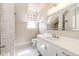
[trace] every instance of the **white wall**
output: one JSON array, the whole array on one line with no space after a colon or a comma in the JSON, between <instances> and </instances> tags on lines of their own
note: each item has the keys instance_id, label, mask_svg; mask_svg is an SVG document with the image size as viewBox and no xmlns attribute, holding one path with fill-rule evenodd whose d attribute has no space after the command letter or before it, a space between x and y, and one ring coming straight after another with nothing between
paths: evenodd
<instances>
[{"instance_id":1,"label":"white wall","mask_svg":"<svg viewBox=\"0 0 79 59\"><path fill-rule=\"evenodd\" d=\"M28 29L26 28L27 24L27 23L23 21L28 20L27 18L26 20L26 16L28 5L29 4L22 3L24 4L20 3L22 4L16 4L16 44L19 45L28 44L26 43L31 42L32 38L36 37L36 36L38 33L38 28L34 29Z\"/></svg>"}]
</instances>

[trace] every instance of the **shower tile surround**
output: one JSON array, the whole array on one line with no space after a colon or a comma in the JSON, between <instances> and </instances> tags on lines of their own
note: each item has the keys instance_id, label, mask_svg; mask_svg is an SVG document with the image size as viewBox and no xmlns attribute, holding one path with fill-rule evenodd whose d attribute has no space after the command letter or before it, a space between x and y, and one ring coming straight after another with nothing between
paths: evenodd
<instances>
[{"instance_id":1,"label":"shower tile surround","mask_svg":"<svg viewBox=\"0 0 79 59\"><path fill-rule=\"evenodd\" d=\"M14 4L10 4L6 3L5 4L1 4L1 10L0 17L1 15L0 19L1 17L0 21L0 25L1 35L1 46L5 45L5 49L4 47L1 51L1 55L7 55L5 54L9 53L9 55L14 55L14 46L15 32L15 22L14 9Z\"/></svg>"}]
</instances>

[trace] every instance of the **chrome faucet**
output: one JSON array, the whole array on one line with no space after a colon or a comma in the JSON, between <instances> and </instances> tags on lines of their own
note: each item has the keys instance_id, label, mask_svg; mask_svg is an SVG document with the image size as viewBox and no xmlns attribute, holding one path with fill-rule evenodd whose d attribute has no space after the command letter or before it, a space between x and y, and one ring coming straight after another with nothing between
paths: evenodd
<instances>
[{"instance_id":1,"label":"chrome faucet","mask_svg":"<svg viewBox=\"0 0 79 59\"><path fill-rule=\"evenodd\" d=\"M55 34L54 34L52 34L52 38L57 38L58 40L59 36Z\"/></svg>"}]
</instances>

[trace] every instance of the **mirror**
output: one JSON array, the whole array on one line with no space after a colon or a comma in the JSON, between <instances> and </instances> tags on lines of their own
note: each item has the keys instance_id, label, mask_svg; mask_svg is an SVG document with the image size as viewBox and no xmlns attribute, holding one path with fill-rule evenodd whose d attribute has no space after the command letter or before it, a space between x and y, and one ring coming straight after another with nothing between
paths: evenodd
<instances>
[{"instance_id":1,"label":"mirror","mask_svg":"<svg viewBox=\"0 0 79 59\"><path fill-rule=\"evenodd\" d=\"M79 30L79 22L78 24L79 20L79 4L75 3L77 4L75 4L72 6L66 8L56 13L51 15L52 16L48 16L48 18L47 25L49 30L62 30L75 31Z\"/></svg>"},{"instance_id":2,"label":"mirror","mask_svg":"<svg viewBox=\"0 0 79 59\"><path fill-rule=\"evenodd\" d=\"M79 4L77 4L76 7L76 14L75 12L76 16L75 26L76 24L75 29L75 30L79 30Z\"/></svg>"},{"instance_id":3,"label":"mirror","mask_svg":"<svg viewBox=\"0 0 79 59\"><path fill-rule=\"evenodd\" d=\"M53 17L55 16L51 16L47 19L49 19L47 23L48 26L46 27L50 30L58 30L58 17L57 16Z\"/></svg>"},{"instance_id":4,"label":"mirror","mask_svg":"<svg viewBox=\"0 0 79 59\"><path fill-rule=\"evenodd\" d=\"M64 20L63 26L64 24L64 30L76 31L79 30L79 22L78 24L79 20L79 4L75 4L74 6L69 8L69 9L65 11L63 17L64 17L63 21Z\"/></svg>"},{"instance_id":5,"label":"mirror","mask_svg":"<svg viewBox=\"0 0 79 59\"><path fill-rule=\"evenodd\" d=\"M63 17L64 23L63 22L64 30L75 30L75 26L76 14L75 15L76 8L75 7L77 6L72 6L74 7L71 7L63 13Z\"/></svg>"},{"instance_id":6,"label":"mirror","mask_svg":"<svg viewBox=\"0 0 79 59\"><path fill-rule=\"evenodd\" d=\"M62 30L63 28L63 15L59 12L60 13L56 13L50 16L48 16L47 26L48 30Z\"/></svg>"}]
</instances>

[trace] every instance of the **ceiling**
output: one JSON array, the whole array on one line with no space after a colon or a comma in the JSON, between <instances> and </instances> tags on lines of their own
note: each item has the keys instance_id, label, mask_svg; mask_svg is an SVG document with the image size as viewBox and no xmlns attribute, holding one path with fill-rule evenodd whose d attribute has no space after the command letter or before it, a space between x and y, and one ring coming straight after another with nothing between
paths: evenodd
<instances>
[{"instance_id":1,"label":"ceiling","mask_svg":"<svg viewBox=\"0 0 79 59\"><path fill-rule=\"evenodd\" d=\"M59 4L57 3L47 3L49 9L50 9L57 6Z\"/></svg>"},{"instance_id":2,"label":"ceiling","mask_svg":"<svg viewBox=\"0 0 79 59\"><path fill-rule=\"evenodd\" d=\"M56 7L57 5L57 3L29 3L28 6L28 12L29 10L33 11L31 10L35 11L48 10L52 8L52 7Z\"/></svg>"}]
</instances>

